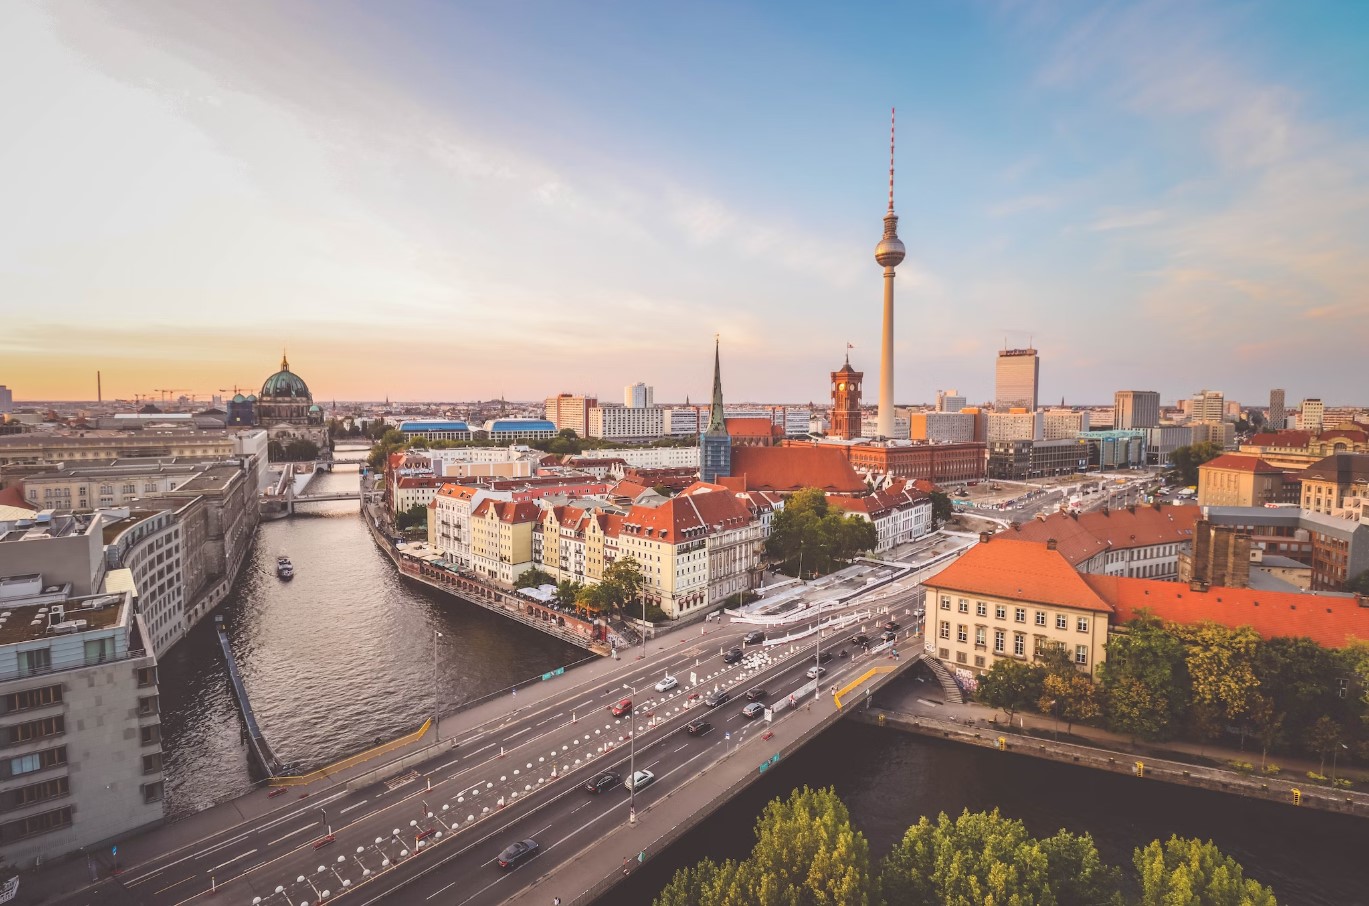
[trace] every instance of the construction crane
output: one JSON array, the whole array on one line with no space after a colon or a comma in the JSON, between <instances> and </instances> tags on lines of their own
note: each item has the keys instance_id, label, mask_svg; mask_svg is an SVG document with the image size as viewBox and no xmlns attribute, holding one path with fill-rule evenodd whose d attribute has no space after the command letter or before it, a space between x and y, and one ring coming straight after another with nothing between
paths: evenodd
<instances>
[{"instance_id":1,"label":"construction crane","mask_svg":"<svg viewBox=\"0 0 1369 906\"><path fill-rule=\"evenodd\" d=\"M164 402L169 401L170 395L189 389L187 388L154 388L155 392L162 394L162 401Z\"/></svg>"}]
</instances>

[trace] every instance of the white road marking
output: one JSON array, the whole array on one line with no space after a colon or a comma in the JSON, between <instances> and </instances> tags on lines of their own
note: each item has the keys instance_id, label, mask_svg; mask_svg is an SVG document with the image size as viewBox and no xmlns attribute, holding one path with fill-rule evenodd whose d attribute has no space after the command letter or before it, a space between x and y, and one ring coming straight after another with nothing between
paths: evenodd
<instances>
[{"instance_id":1,"label":"white road marking","mask_svg":"<svg viewBox=\"0 0 1369 906\"><path fill-rule=\"evenodd\" d=\"M193 875L184 878L154 892L158 894L162 893L188 881L194 879Z\"/></svg>"},{"instance_id":2,"label":"white road marking","mask_svg":"<svg viewBox=\"0 0 1369 906\"><path fill-rule=\"evenodd\" d=\"M290 837L308 830L316 826L320 823L316 821L303 827L297 829L267 843L267 846L272 846Z\"/></svg>"},{"instance_id":3,"label":"white road marking","mask_svg":"<svg viewBox=\"0 0 1369 906\"><path fill-rule=\"evenodd\" d=\"M340 809L340 814L345 814L350 811L365 805L369 802L369 799L366 799L347 807Z\"/></svg>"},{"instance_id":4,"label":"white road marking","mask_svg":"<svg viewBox=\"0 0 1369 906\"><path fill-rule=\"evenodd\" d=\"M214 867L208 870L211 872L215 871L251 855L259 851L255 848L254 848Z\"/></svg>"}]
</instances>

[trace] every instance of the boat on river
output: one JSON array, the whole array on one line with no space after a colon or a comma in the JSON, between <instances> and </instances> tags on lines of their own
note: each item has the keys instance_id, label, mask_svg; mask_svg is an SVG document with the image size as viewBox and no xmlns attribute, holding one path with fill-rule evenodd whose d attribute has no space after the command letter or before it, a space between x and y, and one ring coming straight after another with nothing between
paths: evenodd
<instances>
[{"instance_id":1,"label":"boat on river","mask_svg":"<svg viewBox=\"0 0 1369 906\"><path fill-rule=\"evenodd\" d=\"M281 555L277 557L276 573L278 577L283 580L289 580L293 578L294 574L293 564L287 556Z\"/></svg>"}]
</instances>

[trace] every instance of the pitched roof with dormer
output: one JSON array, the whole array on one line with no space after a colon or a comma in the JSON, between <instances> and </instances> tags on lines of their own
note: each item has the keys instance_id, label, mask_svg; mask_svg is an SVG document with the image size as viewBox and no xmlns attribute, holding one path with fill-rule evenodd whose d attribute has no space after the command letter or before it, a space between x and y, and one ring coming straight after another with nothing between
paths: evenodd
<instances>
[{"instance_id":1,"label":"pitched roof with dormer","mask_svg":"<svg viewBox=\"0 0 1369 906\"><path fill-rule=\"evenodd\" d=\"M745 491L751 490L791 492L812 486L829 493L861 493L867 489L840 448L819 445L786 447L735 447L732 452L732 478L737 480L726 484L734 490Z\"/></svg>"},{"instance_id":2,"label":"pitched roof with dormer","mask_svg":"<svg viewBox=\"0 0 1369 906\"><path fill-rule=\"evenodd\" d=\"M948 567L924 582L928 588L945 589L979 595L1107 613L1112 613L1112 607L1092 589L1059 551L1050 549L1047 544L992 536L991 540L974 545Z\"/></svg>"},{"instance_id":3,"label":"pitched roof with dormer","mask_svg":"<svg viewBox=\"0 0 1369 906\"><path fill-rule=\"evenodd\" d=\"M1343 648L1353 639L1369 640L1369 606L1354 598L1230 588L1213 586L1199 591L1183 583L1102 575L1088 575L1083 578L1098 595L1112 605L1119 623L1131 622L1144 610L1163 620L1185 624L1209 621L1233 628L1248 626L1265 639L1280 637L1306 637L1327 648Z\"/></svg>"},{"instance_id":4,"label":"pitched roof with dormer","mask_svg":"<svg viewBox=\"0 0 1369 906\"><path fill-rule=\"evenodd\" d=\"M1326 457L1310 466L1298 475L1299 479L1332 482L1342 485L1369 481L1369 454L1337 453Z\"/></svg>"},{"instance_id":5,"label":"pitched roof with dormer","mask_svg":"<svg viewBox=\"0 0 1369 906\"><path fill-rule=\"evenodd\" d=\"M718 486L704 485L702 489L696 485L691 493L684 493L656 507L633 506L622 522L621 534L674 544L678 544L706 536L715 532L737 529L751 523L751 512L747 506L730 492Z\"/></svg>"},{"instance_id":6,"label":"pitched roof with dormer","mask_svg":"<svg viewBox=\"0 0 1369 906\"><path fill-rule=\"evenodd\" d=\"M540 513L540 508L535 501L524 501L520 502L486 499L480 503L472 513L472 518L485 518L491 514L500 521L507 524L533 523L537 521Z\"/></svg>"},{"instance_id":7,"label":"pitched roof with dormer","mask_svg":"<svg viewBox=\"0 0 1369 906\"><path fill-rule=\"evenodd\" d=\"M1010 537L1020 540L1042 542L1054 539L1060 552L1073 565L1078 566L1104 550L1123 550L1169 543L1183 543L1192 541L1194 528L1201 512L1199 507L1162 505L1105 510L1096 510L1078 514L1058 513L1015 526Z\"/></svg>"},{"instance_id":8,"label":"pitched roof with dormer","mask_svg":"<svg viewBox=\"0 0 1369 906\"><path fill-rule=\"evenodd\" d=\"M1249 442L1249 446L1284 448L1306 448L1312 437L1312 433L1307 431L1287 430L1283 431L1259 433L1252 436Z\"/></svg>"},{"instance_id":9,"label":"pitched roof with dormer","mask_svg":"<svg viewBox=\"0 0 1369 906\"><path fill-rule=\"evenodd\" d=\"M1247 454L1227 453L1201 464L1199 469L1214 469L1255 473L1255 474L1282 473L1284 470L1271 464L1259 457Z\"/></svg>"}]
</instances>

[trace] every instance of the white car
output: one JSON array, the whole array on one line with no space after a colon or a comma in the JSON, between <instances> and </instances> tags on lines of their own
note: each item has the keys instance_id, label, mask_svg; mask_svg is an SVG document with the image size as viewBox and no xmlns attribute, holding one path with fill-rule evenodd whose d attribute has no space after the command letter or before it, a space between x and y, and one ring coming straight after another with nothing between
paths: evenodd
<instances>
[{"instance_id":1,"label":"white car","mask_svg":"<svg viewBox=\"0 0 1369 906\"><path fill-rule=\"evenodd\" d=\"M633 791L638 791L653 782L655 778L654 774L650 771L646 770L642 770L634 773L633 777L624 783L624 786Z\"/></svg>"},{"instance_id":2,"label":"white car","mask_svg":"<svg viewBox=\"0 0 1369 906\"><path fill-rule=\"evenodd\" d=\"M812 679L816 679L821 677L827 672L825 667L818 666L814 666L807 671L806 676Z\"/></svg>"},{"instance_id":3,"label":"white car","mask_svg":"<svg viewBox=\"0 0 1369 906\"><path fill-rule=\"evenodd\" d=\"M677 688L678 684L678 679L667 674L663 679L656 684L654 688L658 692L663 693Z\"/></svg>"}]
</instances>

